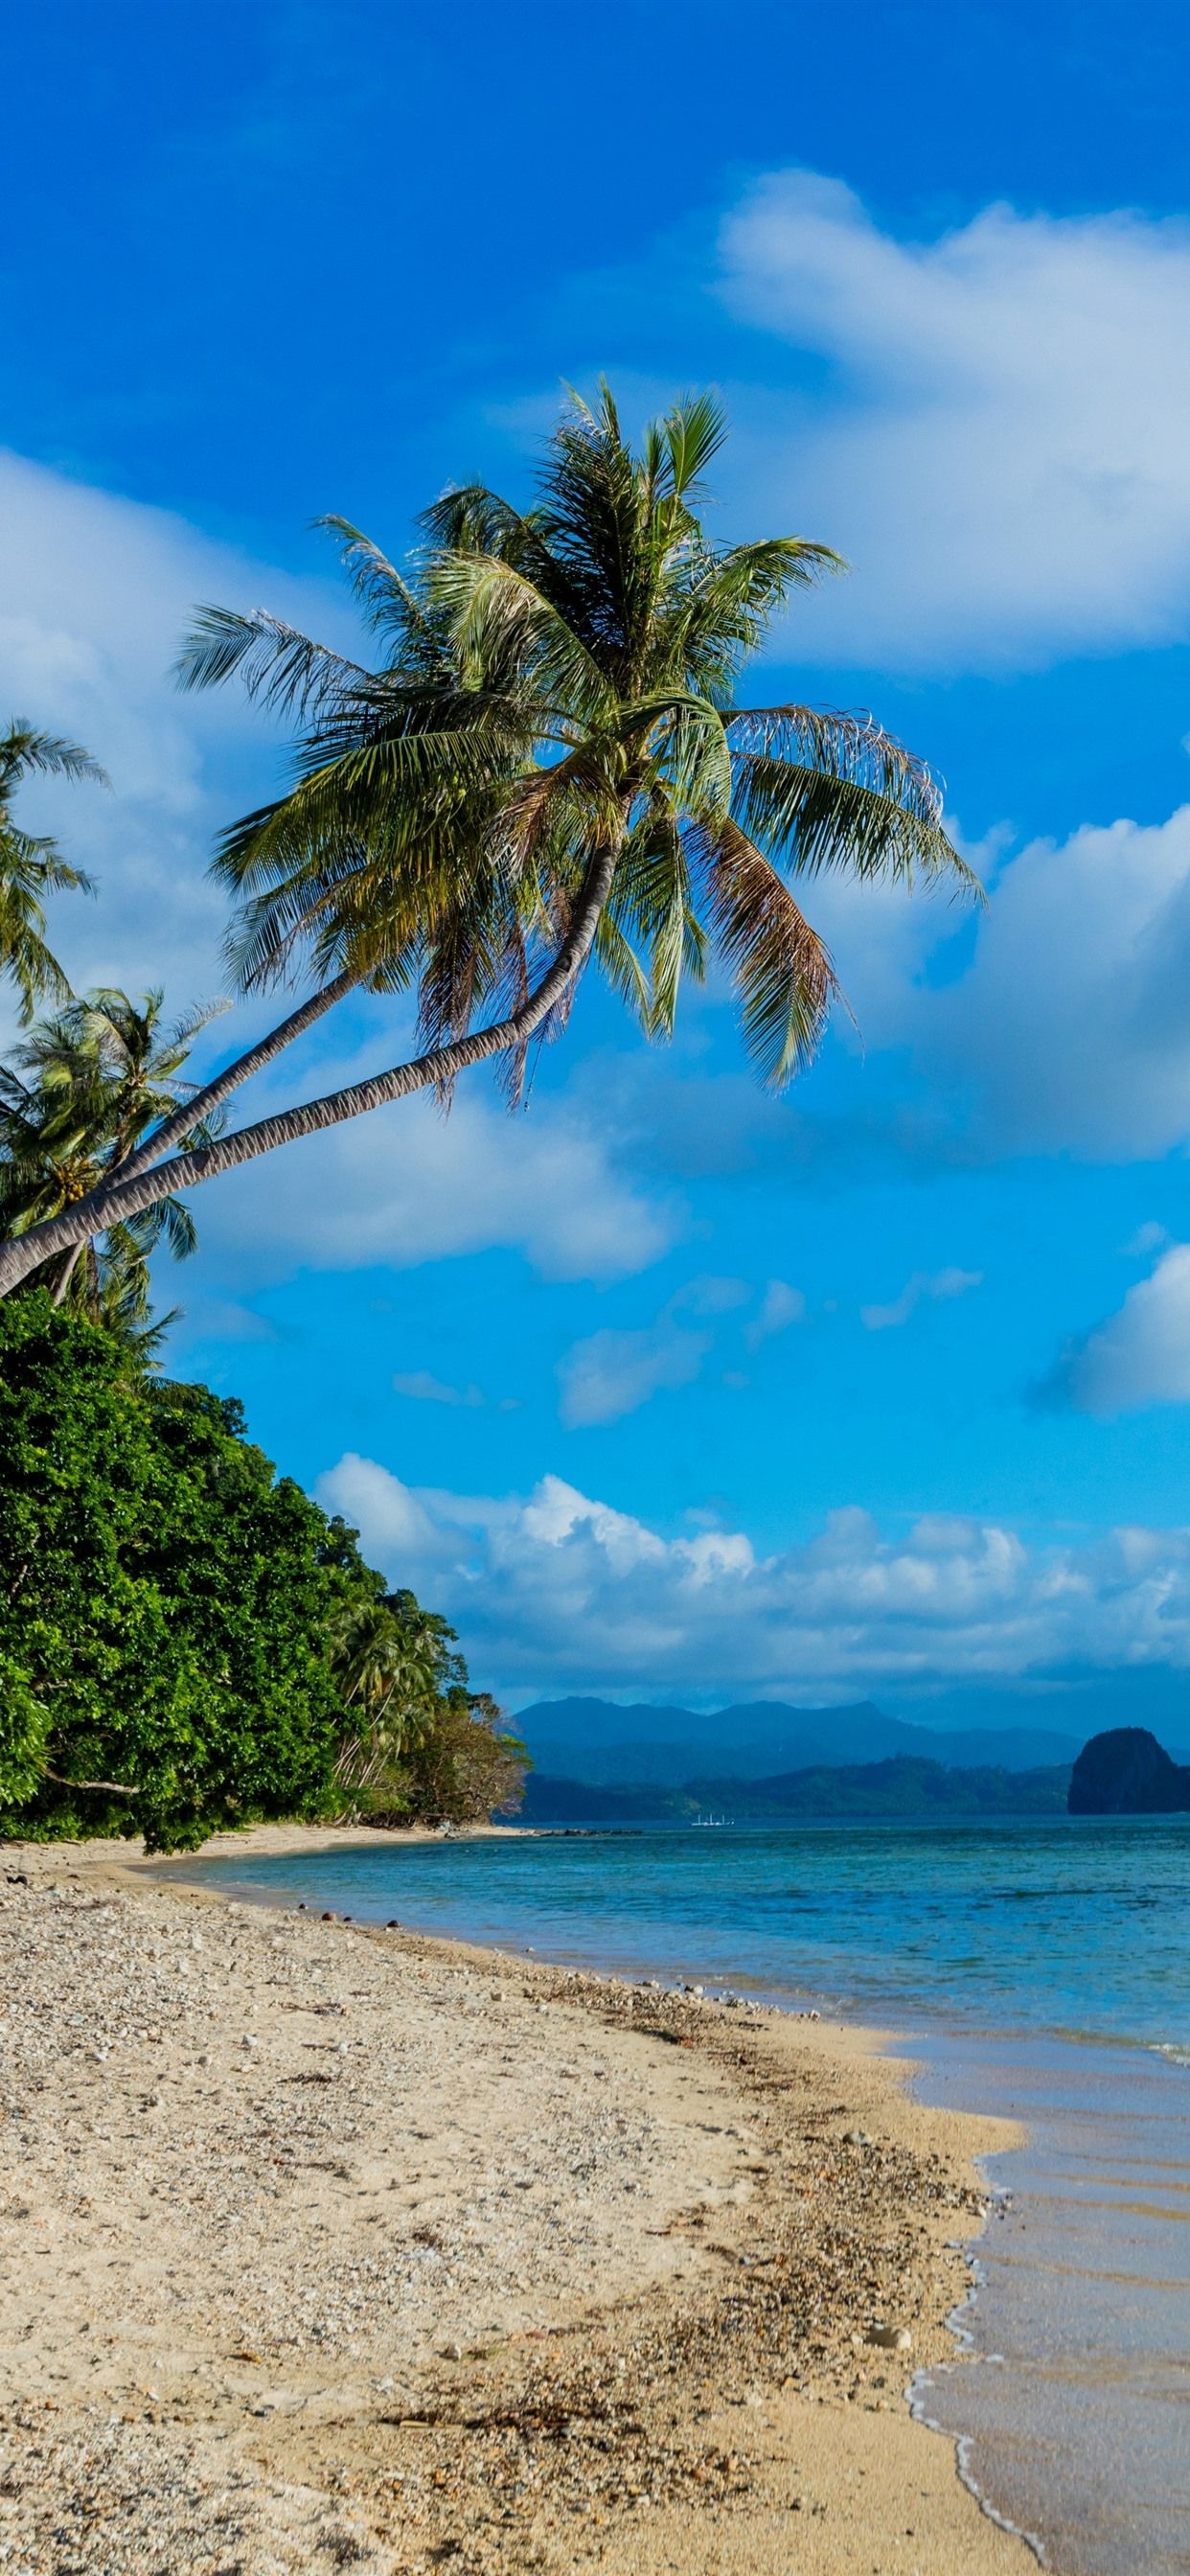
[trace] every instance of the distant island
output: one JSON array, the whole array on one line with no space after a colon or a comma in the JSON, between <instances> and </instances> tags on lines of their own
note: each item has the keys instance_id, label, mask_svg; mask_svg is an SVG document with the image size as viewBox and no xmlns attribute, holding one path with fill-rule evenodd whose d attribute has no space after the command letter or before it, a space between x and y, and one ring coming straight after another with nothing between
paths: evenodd
<instances>
[{"instance_id":1,"label":"distant island","mask_svg":"<svg viewBox=\"0 0 1190 2576\"><path fill-rule=\"evenodd\" d=\"M530 1772L519 1822L542 1825L684 1823L838 1818L923 1820L980 1815L1054 1815L1066 1812L1070 1765L1042 1766L1021 1773L994 1766L959 1768L916 1757L896 1756L874 1763L813 1766L759 1780L720 1775L694 1779L675 1789L658 1783L618 1787Z\"/></svg>"},{"instance_id":2,"label":"distant island","mask_svg":"<svg viewBox=\"0 0 1190 2576\"><path fill-rule=\"evenodd\" d=\"M1164 1814L1190 1811L1190 1767L1176 1762L1151 1732L1143 1728L1127 1727L1102 1732L1087 1741L1072 1768L1067 1806L1071 1814Z\"/></svg>"},{"instance_id":3,"label":"distant island","mask_svg":"<svg viewBox=\"0 0 1190 2576\"><path fill-rule=\"evenodd\" d=\"M932 1728L890 1716L870 1702L804 1708L778 1701L737 1703L716 1711L578 1696L524 1708L515 1721L532 1761L521 1815L535 1825L636 1825L724 1818L742 1822L770 1818L903 1818L1175 1811L1190 1805L1190 1747L1184 1764L1143 1729L1121 1727L1086 1743L1044 1727Z\"/></svg>"}]
</instances>

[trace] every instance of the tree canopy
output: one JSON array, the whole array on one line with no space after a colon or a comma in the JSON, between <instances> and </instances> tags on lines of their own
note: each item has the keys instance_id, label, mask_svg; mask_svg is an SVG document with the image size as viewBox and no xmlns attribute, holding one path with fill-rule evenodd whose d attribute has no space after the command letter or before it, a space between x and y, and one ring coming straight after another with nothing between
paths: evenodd
<instances>
[{"instance_id":1,"label":"tree canopy","mask_svg":"<svg viewBox=\"0 0 1190 2576\"><path fill-rule=\"evenodd\" d=\"M0 1810L6 1831L61 1835L143 1833L151 1850L194 1846L214 1830L263 1818L330 1816L359 1811L352 1769L339 1761L346 1740L371 1764L372 1738L345 1686L339 1644L355 1603L385 1601L384 1579L362 1563L353 1533L328 1518L246 1438L240 1406L207 1390L152 1377L126 1343L38 1288L0 1308ZM474 1816L477 1783L494 1806L520 1786L515 1756L495 1733L492 1706L471 1695L449 1631L438 1622L437 1656L407 1696L403 1768L385 1749L367 1784L371 1804L395 1815ZM470 1775L454 1744L462 1725L476 1736ZM412 1623L412 1595L390 1598Z\"/></svg>"}]
</instances>

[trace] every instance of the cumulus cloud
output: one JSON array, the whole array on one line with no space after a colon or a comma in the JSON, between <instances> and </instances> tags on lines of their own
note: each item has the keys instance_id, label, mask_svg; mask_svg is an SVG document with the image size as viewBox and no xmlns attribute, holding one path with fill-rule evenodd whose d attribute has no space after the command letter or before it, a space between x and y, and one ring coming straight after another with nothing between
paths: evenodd
<instances>
[{"instance_id":1,"label":"cumulus cloud","mask_svg":"<svg viewBox=\"0 0 1190 2576\"><path fill-rule=\"evenodd\" d=\"M681 1387L695 1379L711 1346L711 1335L682 1328L668 1308L650 1326L635 1330L603 1329L575 1343L558 1364L561 1388L560 1417L569 1428L607 1424L635 1411L661 1390Z\"/></svg>"},{"instance_id":2,"label":"cumulus cloud","mask_svg":"<svg viewBox=\"0 0 1190 2576\"><path fill-rule=\"evenodd\" d=\"M259 717L231 693L195 699L180 696L169 673L195 602L212 599L245 608L263 602L339 641L345 612L332 591L293 579L213 541L172 514L112 495L10 453L0 452L0 713L21 712L46 728L80 739L110 772L113 794L49 782L27 789L22 811L32 828L51 828L99 880L98 903L63 897L54 908L53 940L76 985L110 981L133 988L164 980L180 1002L220 987L225 900L206 879L207 860L217 827L258 797L272 760Z\"/></svg>"},{"instance_id":3,"label":"cumulus cloud","mask_svg":"<svg viewBox=\"0 0 1190 2576\"><path fill-rule=\"evenodd\" d=\"M1190 804L1146 826L1125 819L1079 827L1064 840L1035 839L1011 854L994 845L985 869L991 901L967 930L967 947L946 955L959 920L946 905L907 903L897 891L824 881L816 895L816 922L839 959L868 1058L897 1050L908 1073L879 1091L867 1112L888 1148L980 1159L1021 1152L1072 1152L1095 1160L1157 1156L1190 1138L1190 1019L1183 999L1190 981ZM753 1110L742 1094L725 1108L772 1152L780 1142L768 1106ZM714 1104L699 1102L702 1126L711 1130Z\"/></svg>"},{"instance_id":4,"label":"cumulus cloud","mask_svg":"<svg viewBox=\"0 0 1190 2576\"><path fill-rule=\"evenodd\" d=\"M986 1149L1073 1151L1107 1157L1162 1154L1190 1133L1190 1021L1184 1005L1190 970L1190 805L1158 825L1142 827L1125 820L1081 828L1062 843L1034 841L1001 869L978 931L972 965L955 982L932 992L906 983L883 1023L884 1035L908 1041L920 1072L967 1115Z\"/></svg>"},{"instance_id":5,"label":"cumulus cloud","mask_svg":"<svg viewBox=\"0 0 1190 2576\"><path fill-rule=\"evenodd\" d=\"M500 1690L663 1689L739 1696L850 1692L951 1678L1010 1677L1069 1668L1190 1666L1190 1531L1123 1527L1077 1544L1065 1536L1029 1547L1011 1527L949 1515L924 1516L902 1537L889 1536L858 1508L835 1512L806 1544L765 1555L740 1531L703 1527L672 1537L548 1474L528 1496L474 1497L411 1490L377 1463L349 1456L321 1482L319 1498L361 1526L365 1547L397 1581L434 1580L436 1597L459 1627L473 1668Z\"/></svg>"},{"instance_id":6,"label":"cumulus cloud","mask_svg":"<svg viewBox=\"0 0 1190 2576\"><path fill-rule=\"evenodd\" d=\"M1041 1392L1044 1398L1067 1402L1093 1415L1108 1417L1157 1404L1190 1402L1190 1244L1174 1244L1166 1251L1149 1277L1130 1288L1120 1308L1064 1357Z\"/></svg>"},{"instance_id":7,"label":"cumulus cloud","mask_svg":"<svg viewBox=\"0 0 1190 2576\"><path fill-rule=\"evenodd\" d=\"M492 1097L460 1087L450 1116L444 1118L430 1095L419 1095L278 1151L266 1163L228 1174L196 1197L204 1247L199 1260L257 1283L303 1266L326 1273L378 1265L405 1268L436 1258L501 1247L518 1250L546 1277L608 1279L642 1269L666 1248L679 1221L672 1207L659 1207L616 1171L609 1143L543 1095L528 1118L511 1118ZM345 1078L341 1068L324 1066L320 1089ZM373 1041L367 1065L387 1060Z\"/></svg>"},{"instance_id":8,"label":"cumulus cloud","mask_svg":"<svg viewBox=\"0 0 1190 2576\"><path fill-rule=\"evenodd\" d=\"M831 659L987 667L1184 637L1190 605L1190 229L1125 211L1060 219L995 205L932 240L900 240L881 230L842 182L797 168L765 177L734 210L722 229L722 290L734 313L832 366L826 396L753 395L742 400L737 458L754 516L831 539L856 567L851 582L831 586L799 634Z\"/></svg>"},{"instance_id":9,"label":"cumulus cloud","mask_svg":"<svg viewBox=\"0 0 1190 2576\"><path fill-rule=\"evenodd\" d=\"M698 1375L715 1339L711 1333L688 1328L684 1316L720 1319L752 1301L754 1292L745 1279L702 1275L678 1290L651 1324L639 1329L600 1331L574 1344L557 1366L562 1389L559 1415L568 1428L608 1423L636 1410L660 1391L690 1384ZM802 1292L781 1279L768 1281L758 1309L742 1330L749 1351L804 1318L807 1304ZM723 1383L738 1388L749 1382L737 1369L727 1370Z\"/></svg>"},{"instance_id":10,"label":"cumulus cloud","mask_svg":"<svg viewBox=\"0 0 1190 2576\"><path fill-rule=\"evenodd\" d=\"M895 1299L886 1304L871 1304L861 1307L861 1321L868 1332L895 1329L906 1324L922 1300L945 1301L960 1297L982 1284L983 1274L951 1266L932 1274L919 1271L913 1273Z\"/></svg>"}]
</instances>

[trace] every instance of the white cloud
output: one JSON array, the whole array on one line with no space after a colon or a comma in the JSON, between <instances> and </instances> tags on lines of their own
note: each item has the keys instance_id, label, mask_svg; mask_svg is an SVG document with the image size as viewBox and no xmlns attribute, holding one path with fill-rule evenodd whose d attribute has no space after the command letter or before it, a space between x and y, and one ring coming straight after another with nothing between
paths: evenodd
<instances>
[{"instance_id":1,"label":"white cloud","mask_svg":"<svg viewBox=\"0 0 1190 2576\"><path fill-rule=\"evenodd\" d=\"M529 1117L512 1117L490 1095L460 1087L447 1118L425 1093L277 1151L263 1164L225 1175L194 1198L203 1247L198 1259L218 1273L232 1267L239 1282L283 1276L299 1265L331 1273L380 1265L405 1269L423 1261L498 1247L520 1250L546 1277L608 1279L642 1269L667 1247L678 1221L672 1209L658 1207L616 1173L606 1141L541 1093ZM379 1032L361 1062L348 1068L324 1063L319 1072L320 1091L385 1062L386 1041ZM275 1105L252 1096L255 1117Z\"/></svg>"},{"instance_id":2,"label":"white cloud","mask_svg":"<svg viewBox=\"0 0 1190 2576\"><path fill-rule=\"evenodd\" d=\"M412 1490L383 1467L350 1451L317 1483L317 1499L329 1514L339 1515L366 1534L366 1545L389 1570L411 1562L427 1568L449 1554L449 1542Z\"/></svg>"},{"instance_id":3,"label":"white cloud","mask_svg":"<svg viewBox=\"0 0 1190 2576\"><path fill-rule=\"evenodd\" d=\"M866 1330L875 1331L899 1328L906 1324L922 1300L945 1301L959 1297L982 1285L983 1274L949 1266L934 1274L918 1271L913 1274L894 1300L886 1304L869 1304L861 1308L861 1320Z\"/></svg>"},{"instance_id":4,"label":"white cloud","mask_svg":"<svg viewBox=\"0 0 1190 2576\"><path fill-rule=\"evenodd\" d=\"M604 1329L575 1343L557 1365L561 1387L560 1418L570 1428L614 1422L639 1408L659 1392L692 1384L713 1344L713 1334L688 1328L681 1319L688 1312L700 1318L721 1318L747 1303L753 1293L744 1279L702 1275L678 1290L651 1324L640 1329ZM807 1304L802 1292L781 1279L769 1280L758 1311L743 1330L747 1348L756 1350L765 1339L804 1319ZM736 1388L749 1383L737 1370L727 1370L723 1383Z\"/></svg>"},{"instance_id":5,"label":"white cloud","mask_svg":"<svg viewBox=\"0 0 1190 2576\"><path fill-rule=\"evenodd\" d=\"M1061 843L1038 838L1010 856L994 848L987 874L991 901L975 921L939 903L906 902L899 891L825 880L817 892L815 919L839 961L869 1059L886 1050L901 1052L911 1079L889 1116L886 1092L874 1106L891 1136L936 1156L950 1137L976 1158L1026 1152L1072 1152L1092 1159L1158 1156L1190 1138L1190 1021L1184 998L1190 983L1190 804L1158 823L1144 826L1126 819L1080 827ZM965 921L970 950L947 959L946 944ZM752 1133L771 1126L771 1111L751 1109ZM711 1130L714 1103L699 1103L702 1130Z\"/></svg>"},{"instance_id":6,"label":"white cloud","mask_svg":"<svg viewBox=\"0 0 1190 2576\"><path fill-rule=\"evenodd\" d=\"M480 1408L486 1400L480 1388L472 1384L463 1389L438 1379L432 1373L422 1370L395 1373L392 1379L393 1391L409 1400L435 1403L449 1407Z\"/></svg>"},{"instance_id":7,"label":"white cloud","mask_svg":"<svg viewBox=\"0 0 1190 2576\"><path fill-rule=\"evenodd\" d=\"M726 1314L748 1302L751 1294L749 1282L737 1277L701 1273L675 1294L671 1302L673 1310L687 1310L701 1317L716 1317Z\"/></svg>"},{"instance_id":8,"label":"white cloud","mask_svg":"<svg viewBox=\"0 0 1190 2576\"><path fill-rule=\"evenodd\" d=\"M750 394L737 401L736 466L754 518L829 539L848 556L855 573L799 617L799 647L871 665L1038 663L1058 654L1163 641L1186 634L1190 596L1190 229L1123 211L1062 219L990 205L971 222L931 240L903 241L881 231L842 182L797 169L769 176L750 191L722 229L722 289L734 312L833 365L827 396Z\"/></svg>"},{"instance_id":9,"label":"white cloud","mask_svg":"<svg viewBox=\"0 0 1190 2576\"><path fill-rule=\"evenodd\" d=\"M1190 805L1158 825L1142 827L1125 820L1081 828L1062 844L1035 841L1002 869L978 929L973 964L958 980L931 992L906 982L873 1038L907 1041L932 1088L973 1118L975 1134L996 1150L1064 1150L1103 1156L1158 1155L1190 1134L1190 1020L1184 1004L1190 972Z\"/></svg>"},{"instance_id":10,"label":"white cloud","mask_svg":"<svg viewBox=\"0 0 1190 2576\"><path fill-rule=\"evenodd\" d=\"M1060 1365L1045 1392L1061 1397L1093 1415L1109 1416L1161 1403L1190 1402L1190 1244L1174 1244L1164 1254L1149 1277L1130 1288L1119 1310L1097 1328Z\"/></svg>"},{"instance_id":11,"label":"white cloud","mask_svg":"<svg viewBox=\"0 0 1190 2576\"><path fill-rule=\"evenodd\" d=\"M758 1314L746 1328L745 1339L749 1348L755 1350L766 1339L805 1319L806 1299L804 1293L783 1280L775 1278L768 1281Z\"/></svg>"},{"instance_id":12,"label":"white cloud","mask_svg":"<svg viewBox=\"0 0 1190 2576\"><path fill-rule=\"evenodd\" d=\"M106 493L10 453L0 452L0 718L19 711L47 729L78 738L109 771L114 793L48 783L28 788L21 811L32 828L51 828L98 879L98 902L63 897L53 907L52 938L76 985L107 981L135 989L164 980L178 1005L220 987L225 900L206 879L215 830L268 788L273 760L261 717L232 692L194 699L179 695L169 673L193 606L206 599L247 608L262 601L300 622L342 630L345 612L332 590L296 581L211 540L172 514Z\"/></svg>"},{"instance_id":13,"label":"white cloud","mask_svg":"<svg viewBox=\"0 0 1190 2576\"><path fill-rule=\"evenodd\" d=\"M1071 1667L1190 1666L1190 1531L1123 1527L1077 1544L1065 1536L1030 1547L1010 1527L949 1515L926 1515L902 1539L883 1534L863 1510L836 1511L807 1543L762 1556L744 1532L711 1528L671 1537L547 1474L528 1497L487 1498L411 1491L380 1465L351 1456L321 1482L319 1498L361 1527L365 1547L396 1581L432 1584L434 1598L458 1626L474 1672L503 1691L635 1688L745 1696L848 1692L950 1677L1005 1677Z\"/></svg>"},{"instance_id":14,"label":"white cloud","mask_svg":"<svg viewBox=\"0 0 1190 2576\"><path fill-rule=\"evenodd\" d=\"M610 1423L638 1409L660 1390L682 1387L694 1380L711 1345L711 1335L681 1328L668 1308L651 1326L636 1330L603 1329L573 1345L558 1365L561 1386L560 1417L569 1428Z\"/></svg>"}]
</instances>

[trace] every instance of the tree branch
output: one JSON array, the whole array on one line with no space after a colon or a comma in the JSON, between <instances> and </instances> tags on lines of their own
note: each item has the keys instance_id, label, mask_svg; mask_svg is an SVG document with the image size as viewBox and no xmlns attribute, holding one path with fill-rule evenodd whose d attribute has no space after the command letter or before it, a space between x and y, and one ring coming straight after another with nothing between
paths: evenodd
<instances>
[{"instance_id":1,"label":"tree branch","mask_svg":"<svg viewBox=\"0 0 1190 2576\"><path fill-rule=\"evenodd\" d=\"M47 1767L43 1772L42 1776L57 1785L67 1788L133 1798L138 1797L143 1793L138 1786L103 1780L79 1780L65 1779Z\"/></svg>"}]
</instances>

